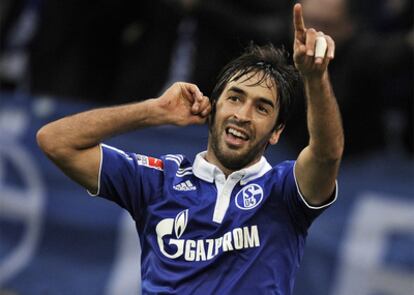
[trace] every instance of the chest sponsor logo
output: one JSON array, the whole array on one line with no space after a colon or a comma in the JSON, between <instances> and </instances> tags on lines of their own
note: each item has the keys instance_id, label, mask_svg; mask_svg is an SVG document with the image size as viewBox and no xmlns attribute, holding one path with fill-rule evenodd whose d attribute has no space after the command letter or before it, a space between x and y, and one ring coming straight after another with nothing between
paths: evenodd
<instances>
[{"instance_id":1,"label":"chest sponsor logo","mask_svg":"<svg viewBox=\"0 0 414 295\"><path fill-rule=\"evenodd\" d=\"M257 184L251 184L247 186L246 186L238 192L235 198L235 203L238 208L244 210L249 210L254 208L258 206L263 199L263 189Z\"/></svg>"},{"instance_id":2,"label":"chest sponsor logo","mask_svg":"<svg viewBox=\"0 0 414 295\"><path fill-rule=\"evenodd\" d=\"M186 261L204 261L211 260L220 253L240 250L249 248L260 247L260 242L259 231L257 225L239 227L227 232L222 236L215 238L194 240L181 238L184 234L187 227L189 210L187 209L177 214L175 218L167 218L160 221L156 227L157 242L160 250L163 255L171 259L177 259L181 257Z\"/></svg>"}]
</instances>

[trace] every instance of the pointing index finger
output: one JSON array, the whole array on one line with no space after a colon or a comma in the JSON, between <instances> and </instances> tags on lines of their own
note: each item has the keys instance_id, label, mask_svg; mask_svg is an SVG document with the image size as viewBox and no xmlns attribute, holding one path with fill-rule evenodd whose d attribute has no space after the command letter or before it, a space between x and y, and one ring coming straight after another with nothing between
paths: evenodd
<instances>
[{"instance_id":1,"label":"pointing index finger","mask_svg":"<svg viewBox=\"0 0 414 295\"><path fill-rule=\"evenodd\" d=\"M296 4L293 9L294 19L295 38L300 38L301 40L304 36L305 32L304 18L303 20L302 8L301 4Z\"/></svg>"}]
</instances>

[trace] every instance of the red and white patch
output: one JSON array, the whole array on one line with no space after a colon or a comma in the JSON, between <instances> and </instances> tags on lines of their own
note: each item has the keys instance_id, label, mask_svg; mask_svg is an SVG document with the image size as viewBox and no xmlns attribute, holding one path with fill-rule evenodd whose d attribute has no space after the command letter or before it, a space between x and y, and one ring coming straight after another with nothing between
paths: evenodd
<instances>
[{"instance_id":1,"label":"red and white patch","mask_svg":"<svg viewBox=\"0 0 414 295\"><path fill-rule=\"evenodd\" d=\"M138 165L144 166L162 171L163 169L163 161L160 159L152 157L150 157L142 155L137 155L137 157L136 157Z\"/></svg>"}]
</instances>

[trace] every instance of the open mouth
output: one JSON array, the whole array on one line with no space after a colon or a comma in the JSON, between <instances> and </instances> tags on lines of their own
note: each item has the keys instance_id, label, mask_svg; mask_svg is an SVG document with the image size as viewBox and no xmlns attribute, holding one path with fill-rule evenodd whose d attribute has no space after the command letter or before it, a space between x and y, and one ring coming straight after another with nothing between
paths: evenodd
<instances>
[{"instance_id":1,"label":"open mouth","mask_svg":"<svg viewBox=\"0 0 414 295\"><path fill-rule=\"evenodd\" d=\"M240 130L237 130L231 127L229 127L225 129L227 135L230 135L238 139L244 140L245 141L249 140L249 136L247 134Z\"/></svg>"}]
</instances>

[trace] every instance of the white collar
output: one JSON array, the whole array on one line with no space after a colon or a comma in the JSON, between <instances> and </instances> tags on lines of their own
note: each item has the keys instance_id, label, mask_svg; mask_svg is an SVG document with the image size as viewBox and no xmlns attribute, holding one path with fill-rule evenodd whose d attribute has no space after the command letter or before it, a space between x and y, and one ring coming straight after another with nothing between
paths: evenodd
<instances>
[{"instance_id":1,"label":"white collar","mask_svg":"<svg viewBox=\"0 0 414 295\"><path fill-rule=\"evenodd\" d=\"M224 173L216 166L213 164L208 162L205 158L207 151L202 152L198 153L193 164L192 169L194 174L199 178L205 181L212 183L219 177L224 177ZM229 175L229 178L236 178L240 179L240 184L243 185L252 180L256 179L260 177L272 169L272 168L263 155L260 160L253 165L240 170L236 171Z\"/></svg>"}]
</instances>

